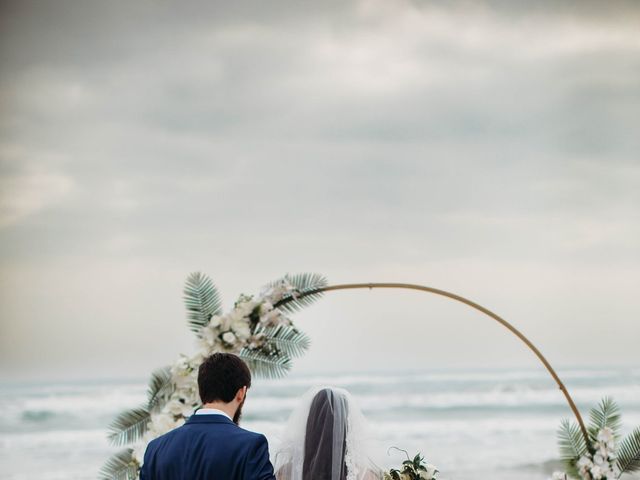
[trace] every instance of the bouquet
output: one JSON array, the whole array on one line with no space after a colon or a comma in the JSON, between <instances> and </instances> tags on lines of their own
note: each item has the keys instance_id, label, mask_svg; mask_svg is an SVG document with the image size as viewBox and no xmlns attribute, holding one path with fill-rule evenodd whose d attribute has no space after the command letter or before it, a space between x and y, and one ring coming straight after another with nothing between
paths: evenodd
<instances>
[{"instance_id":1,"label":"bouquet","mask_svg":"<svg viewBox=\"0 0 640 480\"><path fill-rule=\"evenodd\" d=\"M411 459L406 451L392 447L404 452L407 456L407 460L403 461L401 469L392 469L384 473L383 480L437 480L438 470L434 465L427 463L424 457L419 453L417 454Z\"/></svg>"},{"instance_id":2,"label":"bouquet","mask_svg":"<svg viewBox=\"0 0 640 480\"><path fill-rule=\"evenodd\" d=\"M597 408L593 408L590 413L591 421L588 429L588 442L584 437L579 427L574 423L564 420L558 433L562 458L565 464L566 472L554 472L551 480L567 480L571 479L590 480L610 480L619 479L623 473L628 473L640 470L640 426L631 432L626 438L622 439L620 435L621 419L619 409L616 403L609 398L604 398Z\"/></svg>"}]
</instances>

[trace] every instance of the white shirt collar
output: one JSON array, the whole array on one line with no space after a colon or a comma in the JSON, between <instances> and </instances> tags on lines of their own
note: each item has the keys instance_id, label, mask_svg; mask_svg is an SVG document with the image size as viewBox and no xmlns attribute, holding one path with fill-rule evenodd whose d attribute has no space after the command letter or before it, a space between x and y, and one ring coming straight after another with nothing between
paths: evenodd
<instances>
[{"instance_id":1,"label":"white shirt collar","mask_svg":"<svg viewBox=\"0 0 640 480\"><path fill-rule=\"evenodd\" d=\"M214 414L222 415L233 421L231 417L226 413L218 409L210 408L201 408L195 412L195 415L199 415Z\"/></svg>"}]
</instances>

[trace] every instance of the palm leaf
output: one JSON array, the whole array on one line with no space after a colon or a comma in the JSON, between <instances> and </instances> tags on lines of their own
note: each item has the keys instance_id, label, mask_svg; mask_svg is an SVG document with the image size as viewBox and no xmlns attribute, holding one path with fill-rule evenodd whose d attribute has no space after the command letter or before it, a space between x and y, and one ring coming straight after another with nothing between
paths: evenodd
<instances>
[{"instance_id":1,"label":"palm leaf","mask_svg":"<svg viewBox=\"0 0 640 480\"><path fill-rule=\"evenodd\" d=\"M210 278L201 272L194 272L189 275L186 281L184 289L184 299L186 308L188 312L187 316L190 328L194 333L198 333L202 327L206 326L213 315L217 315L221 313L222 307L219 293L217 289Z\"/></svg>"},{"instance_id":2,"label":"palm leaf","mask_svg":"<svg viewBox=\"0 0 640 480\"><path fill-rule=\"evenodd\" d=\"M621 423L621 418L619 408L613 399L609 397L604 397L598 406L590 410L590 419L591 421L588 430L592 442L596 442L597 438L598 432L605 427L611 428L617 438Z\"/></svg>"},{"instance_id":3,"label":"palm leaf","mask_svg":"<svg viewBox=\"0 0 640 480\"><path fill-rule=\"evenodd\" d=\"M150 379L147 394L148 401L147 408L150 411L159 406L173 391L173 386L170 366L166 366L153 371Z\"/></svg>"},{"instance_id":4,"label":"palm leaf","mask_svg":"<svg viewBox=\"0 0 640 480\"><path fill-rule=\"evenodd\" d=\"M578 471L576 467L576 461L588 451L586 443L580 427L575 423L567 419L563 419L560 427L557 433L559 442L559 446L561 458L564 461L566 473L579 479Z\"/></svg>"},{"instance_id":5,"label":"palm leaf","mask_svg":"<svg viewBox=\"0 0 640 480\"><path fill-rule=\"evenodd\" d=\"M252 372L258 376L269 379L280 378L284 377L291 368L291 359L286 355L271 355L258 351L244 348L239 352L239 356L245 361Z\"/></svg>"},{"instance_id":6,"label":"palm leaf","mask_svg":"<svg viewBox=\"0 0 640 480\"><path fill-rule=\"evenodd\" d=\"M130 448L126 448L114 454L105 464L100 471L100 480L136 480L138 477L138 465L133 456L133 450Z\"/></svg>"},{"instance_id":7,"label":"palm leaf","mask_svg":"<svg viewBox=\"0 0 640 480\"><path fill-rule=\"evenodd\" d=\"M296 289L298 294L305 294L327 286L327 280L323 275L315 273L301 273L290 276L286 275L284 278ZM274 306L287 313L294 313L310 305L322 296L322 292L317 292L295 298L295 295L287 295ZM282 281L282 279L270 284L271 287Z\"/></svg>"},{"instance_id":8,"label":"palm leaf","mask_svg":"<svg viewBox=\"0 0 640 480\"><path fill-rule=\"evenodd\" d=\"M128 410L121 413L113 420L109 428L108 438L113 445L120 446L135 442L142 438L147 429L148 424L150 420L150 411L145 407L140 407L134 409Z\"/></svg>"},{"instance_id":9,"label":"palm leaf","mask_svg":"<svg viewBox=\"0 0 640 480\"><path fill-rule=\"evenodd\" d=\"M266 336L267 342L273 345L281 352L290 357L300 357L307 351L310 345L310 339L306 334L289 325L279 325L275 327L260 327L256 330L256 334L262 333Z\"/></svg>"},{"instance_id":10,"label":"palm leaf","mask_svg":"<svg viewBox=\"0 0 640 480\"><path fill-rule=\"evenodd\" d=\"M640 427L636 427L620 444L617 456L617 464L621 472L632 472L640 470Z\"/></svg>"}]
</instances>

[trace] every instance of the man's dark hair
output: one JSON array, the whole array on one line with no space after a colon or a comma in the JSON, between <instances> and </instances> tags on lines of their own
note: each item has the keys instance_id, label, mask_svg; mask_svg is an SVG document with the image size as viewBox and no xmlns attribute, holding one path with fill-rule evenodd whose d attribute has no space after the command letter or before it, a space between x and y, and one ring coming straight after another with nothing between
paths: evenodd
<instances>
[{"instance_id":1,"label":"man's dark hair","mask_svg":"<svg viewBox=\"0 0 640 480\"><path fill-rule=\"evenodd\" d=\"M215 353L204 360L199 368L198 375L198 384L200 397L203 404L217 401L221 401L227 403L231 402L239 389L246 386L248 389L251 385L251 374L249 369L243 360L236 355L227 353Z\"/></svg>"}]
</instances>

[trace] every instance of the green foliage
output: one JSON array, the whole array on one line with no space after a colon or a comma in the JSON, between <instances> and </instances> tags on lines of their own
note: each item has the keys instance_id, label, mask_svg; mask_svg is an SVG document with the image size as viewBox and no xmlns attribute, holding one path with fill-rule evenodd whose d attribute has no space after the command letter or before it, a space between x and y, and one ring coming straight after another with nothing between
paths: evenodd
<instances>
[{"instance_id":1,"label":"green foliage","mask_svg":"<svg viewBox=\"0 0 640 480\"><path fill-rule=\"evenodd\" d=\"M107 461L100 471L99 476L100 480L136 480L138 477L138 472L139 468L137 463L133 457L133 449L127 448L118 452L111 457Z\"/></svg>"},{"instance_id":2,"label":"green foliage","mask_svg":"<svg viewBox=\"0 0 640 480\"><path fill-rule=\"evenodd\" d=\"M287 295L274 306L287 313L294 313L312 304L317 300L322 297L322 292L306 294L312 292L320 288L327 286L327 280L323 275L315 273L303 273L290 276L288 274L284 277L296 290L297 295ZM268 286L274 286L283 280L281 279L269 284ZM304 294L304 296L297 296Z\"/></svg>"},{"instance_id":3,"label":"green foliage","mask_svg":"<svg viewBox=\"0 0 640 480\"><path fill-rule=\"evenodd\" d=\"M383 478L385 480L400 480L403 475L412 480L421 480L420 476L421 472L427 472L427 469L425 465L426 459L419 453L417 454L411 459L406 451L392 446L391 448L404 452L407 457L407 460L403 461L401 469L391 469L388 473L384 473ZM435 470L434 475L438 473L438 470Z\"/></svg>"},{"instance_id":4,"label":"green foliage","mask_svg":"<svg viewBox=\"0 0 640 480\"><path fill-rule=\"evenodd\" d=\"M308 350L310 342L308 337L291 325L281 325L274 327L265 327L257 323L257 308L250 316L255 318L253 334L262 333L264 343L260 347L252 349L244 348L239 354L245 361L254 374L268 378L281 378L288 372L291 366L291 358L300 356ZM161 408L171 395L175 387L172 380L171 367L167 366L156 370L151 375L147 391L147 400L146 405L120 413L109 426L108 438L113 445L122 446L140 441L148 429L151 413ZM200 272L194 272L188 276L183 290L189 328L198 335L202 328L208 325L213 315L222 315L221 297L216 287L208 276ZM275 307L286 313L297 311L320 297L321 293L312 293L303 298L295 298L299 294L312 292L326 285L326 280L320 274L304 273L285 278L296 288L296 295L288 294ZM131 449L124 449L112 456L103 467L100 473L102 479L117 480L132 480L138 478L139 465L133 457Z\"/></svg>"},{"instance_id":5,"label":"green foliage","mask_svg":"<svg viewBox=\"0 0 640 480\"><path fill-rule=\"evenodd\" d=\"M200 272L194 272L189 275L186 281L184 289L184 299L186 308L188 312L187 316L190 328L194 333L198 333L202 327L206 326L213 315L220 315L222 308L221 299L218 291L210 278L206 275Z\"/></svg>"},{"instance_id":6,"label":"green foliage","mask_svg":"<svg viewBox=\"0 0 640 480\"><path fill-rule=\"evenodd\" d=\"M590 424L587 429L589 438L588 445L578 425L568 420L563 420L558 433L561 456L565 464L566 471L569 476L576 478L581 478L575 463L586 453L595 451L598 434L603 428L610 428L617 442L621 425L621 417L618 405L610 397L605 397L598 405L590 410ZM619 443L615 456L617 465L621 473L626 473L640 470L640 426Z\"/></svg>"},{"instance_id":7,"label":"green foliage","mask_svg":"<svg viewBox=\"0 0 640 480\"><path fill-rule=\"evenodd\" d=\"M588 428L588 432L592 443L595 443L599 431L606 427L610 428L614 432L614 436L619 437L618 433L621 426L621 418L619 408L615 402L609 397L604 397L598 406L591 409L590 412L590 418L591 422Z\"/></svg>"},{"instance_id":8,"label":"green foliage","mask_svg":"<svg viewBox=\"0 0 640 480\"><path fill-rule=\"evenodd\" d=\"M632 472L640 470L640 427L637 427L621 442L618 451L618 455L617 462L618 466L622 472Z\"/></svg>"},{"instance_id":9,"label":"green foliage","mask_svg":"<svg viewBox=\"0 0 640 480\"><path fill-rule=\"evenodd\" d=\"M256 375L265 378L272 379L284 377L291 368L291 360L288 356L275 353L266 353L260 350L252 350L244 347L240 352L239 355L247 364L251 371Z\"/></svg>"},{"instance_id":10,"label":"green foliage","mask_svg":"<svg viewBox=\"0 0 640 480\"><path fill-rule=\"evenodd\" d=\"M577 460L589 450L586 444L584 437L580 428L576 423L572 422L567 419L563 419L558 432L559 443L561 458L564 463L566 472L571 476L578 478L579 476L576 464Z\"/></svg>"},{"instance_id":11,"label":"green foliage","mask_svg":"<svg viewBox=\"0 0 640 480\"><path fill-rule=\"evenodd\" d=\"M310 345L310 339L306 334L296 329L295 327L281 324L275 327L263 327L259 326L256 330L256 335L261 333L266 336L266 340L269 345L274 347L282 354L292 358L302 356L308 349Z\"/></svg>"},{"instance_id":12,"label":"green foliage","mask_svg":"<svg viewBox=\"0 0 640 480\"><path fill-rule=\"evenodd\" d=\"M135 442L142 438L147 429L147 426L150 419L150 411L145 407L139 407L122 412L113 420L109 428L108 438L113 445L120 446Z\"/></svg>"},{"instance_id":13,"label":"green foliage","mask_svg":"<svg viewBox=\"0 0 640 480\"><path fill-rule=\"evenodd\" d=\"M171 367L167 366L154 370L150 379L147 394L148 401L147 408L150 411L159 406L171 395L173 388L171 373Z\"/></svg>"}]
</instances>

